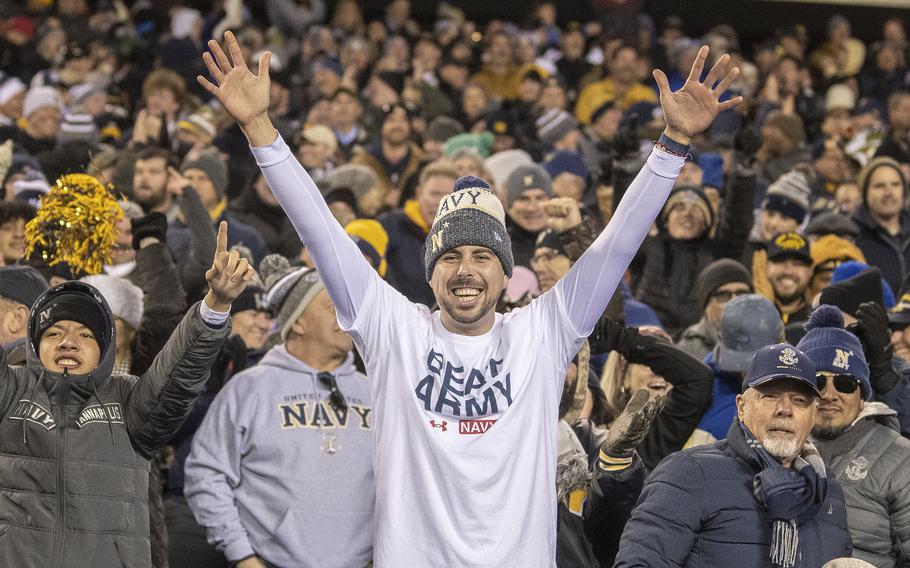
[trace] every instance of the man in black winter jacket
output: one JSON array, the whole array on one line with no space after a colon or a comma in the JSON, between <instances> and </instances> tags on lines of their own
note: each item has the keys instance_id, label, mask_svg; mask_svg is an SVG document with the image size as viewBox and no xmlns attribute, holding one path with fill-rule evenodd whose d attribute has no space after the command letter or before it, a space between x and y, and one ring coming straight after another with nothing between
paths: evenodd
<instances>
[{"instance_id":1,"label":"man in black winter jacket","mask_svg":"<svg viewBox=\"0 0 910 568\"><path fill-rule=\"evenodd\" d=\"M119 566L151 567L147 487L150 456L178 429L205 383L217 352L229 333L229 306L253 275L250 266L235 252L226 252L227 232L225 223L220 229L214 263L206 275L210 289L204 301L192 307L143 377L112 374L116 344L114 319L103 297L93 286L80 282L66 282L48 290L35 303L29 316L26 367L8 367L4 358L0 360L0 546L0 566L80 567Z\"/></svg>"}]
</instances>

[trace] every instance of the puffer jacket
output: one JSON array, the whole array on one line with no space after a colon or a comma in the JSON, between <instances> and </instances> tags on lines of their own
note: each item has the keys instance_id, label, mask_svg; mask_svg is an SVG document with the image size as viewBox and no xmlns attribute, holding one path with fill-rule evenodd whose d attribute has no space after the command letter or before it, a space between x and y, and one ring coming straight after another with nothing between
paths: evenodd
<instances>
[{"instance_id":1,"label":"puffer jacket","mask_svg":"<svg viewBox=\"0 0 910 568\"><path fill-rule=\"evenodd\" d=\"M725 439L712 445L686 450L670 455L653 471L623 532L615 568L706 567L768 568L771 564L769 556L773 525L765 508L753 494L754 478L761 468L738 423L734 421ZM833 559L852 555L843 493L837 482L829 476L826 495L815 518L801 524L798 529L799 541L795 568L818 568Z\"/></svg>"},{"instance_id":2,"label":"puffer jacket","mask_svg":"<svg viewBox=\"0 0 910 568\"><path fill-rule=\"evenodd\" d=\"M0 393L0 566L56 567L149 567L150 563L148 492L149 457L177 430L191 408L196 395L203 389L212 363L229 331L229 324L214 330L200 319L198 304L192 307L143 377L111 375L115 357L114 319L104 299L94 288L82 282L69 282L49 290L37 300L28 320L29 341L26 367L9 367L0 354ZM101 306L111 339L103 346L99 364L90 374L63 376L42 367L36 349L38 317L62 292L79 294Z\"/></svg>"},{"instance_id":3,"label":"puffer jacket","mask_svg":"<svg viewBox=\"0 0 910 568\"><path fill-rule=\"evenodd\" d=\"M910 442L898 433L895 412L882 403L867 403L859 420L848 430L833 440L815 442L829 469L829 475L835 477L843 488L848 514L848 523L854 547L854 556L881 568L904 567L910 566Z\"/></svg>"}]
</instances>

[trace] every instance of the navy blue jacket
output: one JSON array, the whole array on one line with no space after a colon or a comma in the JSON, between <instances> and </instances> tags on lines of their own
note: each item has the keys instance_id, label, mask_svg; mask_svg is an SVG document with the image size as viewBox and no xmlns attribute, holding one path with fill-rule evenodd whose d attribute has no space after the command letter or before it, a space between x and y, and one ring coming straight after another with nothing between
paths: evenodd
<instances>
[{"instance_id":1,"label":"navy blue jacket","mask_svg":"<svg viewBox=\"0 0 910 568\"><path fill-rule=\"evenodd\" d=\"M753 477L762 469L746 443L741 428L734 422L724 440L711 445L693 448L672 454L660 463L648 480L623 534L615 568L704 567L768 568L771 564L769 559L772 523L764 507L753 495ZM843 492L835 480L829 477L826 498L815 518L799 526L799 547L796 566L800 568L817 568L834 558L849 557L852 551Z\"/></svg>"},{"instance_id":2,"label":"navy blue jacket","mask_svg":"<svg viewBox=\"0 0 910 568\"><path fill-rule=\"evenodd\" d=\"M425 241L429 229L422 221L416 200L409 200L403 208L381 215L378 220L386 231L389 239L386 254L388 269L386 277L387 282L413 302L422 303L431 307L435 305L435 299L432 290L426 280L424 259L425 253Z\"/></svg>"}]
</instances>

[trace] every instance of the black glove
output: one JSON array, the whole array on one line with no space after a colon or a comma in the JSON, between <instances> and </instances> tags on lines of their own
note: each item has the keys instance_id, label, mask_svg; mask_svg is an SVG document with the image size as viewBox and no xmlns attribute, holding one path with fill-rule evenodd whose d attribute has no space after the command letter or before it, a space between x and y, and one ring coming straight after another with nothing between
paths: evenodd
<instances>
[{"instance_id":1,"label":"black glove","mask_svg":"<svg viewBox=\"0 0 910 568\"><path fill-rule=\"evenodd\" d=\"M762 144L762 140L759 134L745 118L734 139L734 154L737 162L744 165L751 166L755 162L758 151Z\"/></svg>"},{"instance_id":2,"label":"black glove","mask_svg":"<svg viewBox=\"0 0 910 568\"><path fill-rule=\"evenodd\" d=\"M157 212L153 212L132 221L132 233L133 237L132 244L133 249L139 250L142 239L149 237L153 237L157 239L162 243L166 243L166 236L168 225L167 218L163 213Z\"/></svg>"},{"instance_id":3,"label":"black glove","mask_svg":"<svg viewBox=\"0 0 910 568\"><path fill-rule=\"evenodd\" d=\"M613 146L615 154L615 159L621 162L634 161L640 163L641 159L641 135L639 127L639 114L632 114L622 122L613 140Z\"/></svg>"},{"instance_id":4,"label":"black glove","mask_svg":"<svg viewBox=\"0 0 910 568\"><path fill-rule=\"evenodd\" d=\"M666 396L652 396L647 389L640 389L635 392L623 411L610 426L607 437L601 448L603 452L612 457L628 457L637 448L648 434L652 422L663 408L666 402Z\"/></svg>"},{"instance_id":5,"label":"black glove","mask_svg":"<svg viewBox=\"0 0 910 568\"><path fill-rule=\"evenodd\" d=\"M870 381L874 391L880 394L890 391L898 381L899 377L892 367L893 348L891 343L891 339L888 316L884 308L878 302L864 302L858 307L855 315L858 321L856 325L856 334L862 343L864 352L870 371Z\"/></svg>"},{"instance_id":6,"label":"black glove","mask_svg":"<svg viewBox=\"0 0 910 568\"><path fill-rule=\"evenodd\" d=\"M598 355L612 351L617 351L626 358L633 351L633 347L640 336L636 328L627 327L616 321L606 317L602 317L594 332L589 338L592 355Z\"/></svg>"}]
</instances>

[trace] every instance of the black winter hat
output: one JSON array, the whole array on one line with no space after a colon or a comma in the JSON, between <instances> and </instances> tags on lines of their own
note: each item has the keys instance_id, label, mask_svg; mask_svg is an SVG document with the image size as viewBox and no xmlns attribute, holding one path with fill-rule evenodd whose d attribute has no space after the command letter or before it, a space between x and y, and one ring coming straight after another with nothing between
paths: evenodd
<instances>
[{"instance_id":1,"label":"black winter hat","mask_svg":"<svg viewBox=\"0 0 910 568\"><path fill-rule=\"evenodd\" d=\"M24 305L30 309L36 300L49 286L44 277L33 267L25 265L0 266L0 295L13 301Z\"/></svg>"},{"instance_id":2,"label":"black winter hat","mask_svg":"<svg viewBox=\"0 0 910 568\"><path fill-rule=\"evenodd\" d=\"M850 278L830 285L822 290L819 303L832 305L837 307L847 314L854 315L861 304L867 302L875 302L884 307L882 276L880 270L876 267L872 267Z\"/></svg>"},{"instance_id":3,"label":"black winter hat","mask_svg":"<svg viewBox=\"0 0 910 568\"><path fill-rule=\"evenodd\" d=\"M36 353L40 352L40 340L45 331L57 322L68 320L79 322L91 330L98 344L102 356L114 342L114 327L113 318L105 300L96 288L84 282L67 281L49 289L36 300L30 315L30 338Z\"/></svg>"},{"instance_id":4,"label":"black winter hat","mask_svg":"<svg viewBox=\"0 0 910 568\"><path fill-rule=\"evenodd\" d=\"M707 304L710 294L719 287L726 284L735 282L747 284L750 292L754 292L752 275L744 265L732 259L719 259L706 266L698 275L695 285L696 294L699 302L699 306L703 309Z\"/></svg>"}]
</instances>

